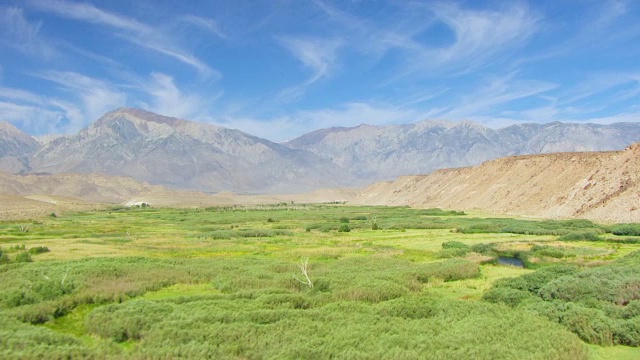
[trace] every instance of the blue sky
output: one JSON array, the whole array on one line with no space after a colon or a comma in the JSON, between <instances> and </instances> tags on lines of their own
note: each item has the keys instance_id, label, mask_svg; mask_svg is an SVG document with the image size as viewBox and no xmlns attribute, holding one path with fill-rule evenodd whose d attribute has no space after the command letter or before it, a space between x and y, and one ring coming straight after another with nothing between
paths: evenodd
<instances>
[{"instance_id":1,"label":"blue sky","mask_svg":"<svg viewBox=\"0 0 640 360\"><path fill-rule=\"evenodd\" d=\"M90 124L106 112L121 106L138 107L165 115L235 128L276 141L286 140L321 127L408 123L427 119L472 120L494 128L516 123L561 121L607 123L640 120L640 2L599 0L497 1L253 0L190 1L156 0L121 1L5 0L0 2L0 121L8 121L30 134L73 133Z\"/></svg>"}]
</instances>

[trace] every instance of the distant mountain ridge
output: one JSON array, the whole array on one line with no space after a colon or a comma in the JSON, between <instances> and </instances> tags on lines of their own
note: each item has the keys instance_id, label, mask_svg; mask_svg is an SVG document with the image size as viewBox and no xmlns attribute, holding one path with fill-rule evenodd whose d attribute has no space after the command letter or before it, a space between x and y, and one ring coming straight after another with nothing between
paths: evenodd
<instances>
[{"instance_id":1,"label":"distant mountain ridge","mask_svg":"<svg viewBox=\"0 0 640 360\"><path fill-rule=\"evenodd\" d=\"M162 116L138 109L121 108L106 114L90 126L77 134L58 138L46 144L31 157L31 167L37 171L55 173L66 172L89 173L99 172L121 176L130 176L138 180L178 188L211 191L263 192L288 191L296 192L309 190L324 186L338 186L340 177L353 180L350 176L342 174L342 169L331 162L306 151L294 149L232 129Z\"/></svg>"},{"instance_id":2,"label":"distant mountain ridge","mask_svg":"<svg viewBox=\"0 0 640 360\"><path fill-rule=\"evenodd\" d=\"M102 173L110 175L131 177L139 181L181 189L215 192L228 191L243 193L298 193L320 188L359 186L375 181L393 179L401 175L425 174L437 169L471 166L504 156L557 152L619 150L640 140L640 123L620 123L609 125L560 123L514 125L500 129L491 129L470 121L456 122L437 120L428 120L404 125L341 127L317 130L285 143L279 144L233 129L164 116L138 109L120 108L104 115L88 127L73 135L33 138L9 124L0 123L0 170L16 173Z\"/></svg>"},{"instance_id":3,"label":"distant mountain ridge","mask_svg":"<svg viewBox=\"0 0 640 360\"><path fill-rule=\"evenodd\" d=\"M0 122L0 168L12 172L17 172L29 170L29 158L40 148L40 144L32 137L16 128L15 126L5 122Z\"/></svg>"},{"instance_id":4,"label":"distant mountain ridge","mask_svg":"<svg viewBox=\"0 0 640 360\"><path fill-rule=\"evenodd\" d=\"M288 146L309 151L331 160L338 165L352 170L359 177L378 179L392 179L401 175L425 174L437 169L478 165L483 162L505 156L559 152L620 150L640 139L640 123L620 123L609 125L562 123L558 122L543 124L519 124L495 130L469 121L457 122L427 120L412 124L380 126L362 125L350 128L335 128L318 130L287 142Z\"/></svg>"}]
</instances>

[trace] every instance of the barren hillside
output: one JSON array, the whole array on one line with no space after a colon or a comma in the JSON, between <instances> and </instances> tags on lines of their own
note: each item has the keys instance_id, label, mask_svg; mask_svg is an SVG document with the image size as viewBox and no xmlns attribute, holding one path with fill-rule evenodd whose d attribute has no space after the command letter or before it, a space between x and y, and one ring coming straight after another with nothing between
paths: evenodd
<instances>
[{"instance_id":1,"label":"barren hillside","mask_svg":"<svg viewBox=\"0 0 640 360\"><path fill-rule=\"evenodd\" d=\"M631 146L623 151L605 152L561 153L508 157L486 162L476 167L440 170L427 175L402 177L392 182L376 183L367 188L351 203L371 205L408 205L418 207L437 207L468 210L481 209L485 211L550 218L563 218L578 217L604 221L627 222L640 222L640 143Z\"/></svg>"},{"instance_id":2,"label":"barren hillside","mask_svg":"<svg viewBox=\"0 0 640 360\"><path fill-rule=\"evenodd\" d=\"M0 193L25 196L36 195L51 195L68 197L96 203L119 203L142 192L153 191L161 191L165 187L145 184L138 182L131 178L104 175L100 174L88 174L22 175L13 175L0 172Z\"/></svg>"}]
</instances>

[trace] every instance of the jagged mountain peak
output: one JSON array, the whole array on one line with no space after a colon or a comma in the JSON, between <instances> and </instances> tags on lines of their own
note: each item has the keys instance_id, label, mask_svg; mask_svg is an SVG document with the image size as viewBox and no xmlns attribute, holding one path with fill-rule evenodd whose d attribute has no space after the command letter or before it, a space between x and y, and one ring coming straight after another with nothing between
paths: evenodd
<instances>
[{"instance_id":1,"label":"jagged mountain peak","mask_svg":"<svg viewBox=\"0 0 640 360\"><path fill-rule=\"evenodd\" d=\"M156 114L142 109L121 107L104 115L92 124L93 128L108 126L113 123L119 121L126 120L137 123L149 123L149 122L162 125L167 125L173 128L177 127L180 124L188 121Z\"/></svg>"},{"instance_id":2,"label":"jagged mountain peak","mask_svg":"<svg viewBox=\"0 0 640 360\"><path fill-rule=\"evenodd\" d=\"M338 185L338 179L351 177L333 163L307 151L294 149L231 129L159 115L141 109L121 108L104 115L89 127L75 134L51 142L34 156L35 168L39 171L54 173L67 172L91 173L96 172L133 177L139 180L185 189L271 192L278 188L286 188L292 191L308 190L319 187L324 183Z\"/></svg>"},{"instance_id":3,"label":"jagged mountain peak","mask_svg":"<svg viewBox=\"0 0 640 360\"><path fill-rule=\"evenodd\" d=\"M12 124L8 122L4 122L0 121L0 132L17 135L19 134L21 135L30 136L25 133Z\"/></svg>"}]
</instances>

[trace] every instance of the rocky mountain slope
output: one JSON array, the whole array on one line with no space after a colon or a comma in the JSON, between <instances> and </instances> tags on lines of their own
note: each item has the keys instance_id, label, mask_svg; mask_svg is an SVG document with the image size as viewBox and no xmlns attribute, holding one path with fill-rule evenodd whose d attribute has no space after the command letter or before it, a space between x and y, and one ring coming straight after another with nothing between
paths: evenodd
<instances>
[{"instance_id":1,"label":"rocky mountain slope","mask_svg":"<svg viewBox=\"0 0 640 360\"><path fill-rule=\"evenodd\" d=\"M138 180L185 189L195 189L207 191L274 192L298 192L320 187L331 187L356 180L330 161L303 150L292 149L236 130L162 116L137 109L122 108L106 114L88 128L75 135L62 137L46 143L31 159L31 167L39 172L58 173L66 172L81 173L92 173L99 172L121 176L130 176Z\"/></svg>"},{"instance_id":2,"label":"rocky mountain slope","mask_svg":"<svg viewBox=\"0 0 640 360\"><path fill-rule=\"evenodd\" d=\"M495 130L470 122L426 121L402 125L378 126L363 125L352 128L334 128L315 131L284 144L278 144L237 130L162 116L138 109L122 108L106 114L87 128L73 135L32 137L8 124L0 123L0 170L12 173L102 173L117 176L128 176L140 181L167 186L177 189L213 192L225 191L266 194L307 192L313 189L362 186L376 181L392 179L402 175L429 173L435 169L470 166L503 156L570 151L618 150L640 139L640 123L621 123L609 125L555 123L547 124L522 124Z\"/></svg>"},{"instance_id":3,"label":"rocky mountain slope","mask_svg":"<svg viewBox=\"0 0 640 360\"><path fill-rule=\"evenodd\" d=\"M366 205L406 205L420 207L436 207L467 210L476 209L491 212L534 216L548 218L586 218L602 221L625 222L640 222L640 143L628 147L625 151L603 152L559 153L508 157L486 162L479 166L454 169L438 170L428 175L402 177L392 182L382 182L374 184L367 188L351 203Z\"/></svg>"},{"instance_id":4,"label":"rocky mountain slope","mask_svg":"<svg viewBox=\"0 0 640 360\"><path fill-rule=\"evenodd\" d=\"M12 172L19 172L25 170L29 170L29 157L35 153L39 149L40 145L35 139L8 123L0 122L0 168Z\"/></svg>"},{"instance_id":5,"label":"rocky mountain slope","mask_svg":"<svg viewBox=\"0 0 640 360\"><path fill-rule=\"evenodd\" d=\"M381 126L363 125L351 128L335 128L319 130L285 143L290 147L307 150L332 161L338 165L350 170L360 177L370 179L391 179L403 175L428 173L436 169L470 166L501 157L515 155L559 152L620 150L632 143L640 141L640 123L619 123L610 125L559 123L515 125L500 129L491 129L471 122L423 121L413 124Z\"/></svg>"}]
</instances>

